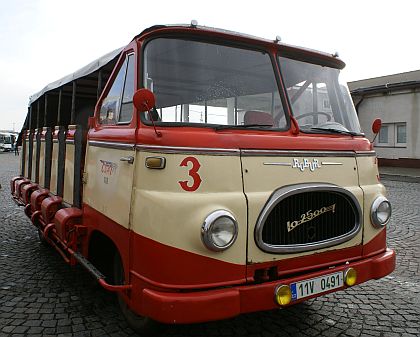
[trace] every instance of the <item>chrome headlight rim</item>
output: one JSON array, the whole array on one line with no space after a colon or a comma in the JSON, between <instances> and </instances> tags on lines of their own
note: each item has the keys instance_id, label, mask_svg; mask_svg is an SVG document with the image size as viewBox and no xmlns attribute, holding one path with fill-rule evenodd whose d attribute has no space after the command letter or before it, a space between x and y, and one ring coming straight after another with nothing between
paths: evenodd
<instances>
[{"instance_id":1,"label":"chrome headlight rim","mask_svg":"<svg viewBox=\"0 0 420 337\"><path fill-rule=\"evenodd\" d=\"M233 214L228 211L224 210L216 210L208 215L205 219L202 225L201 230L201 238L204 245L210 250L217 252L223 251L231 247L235 242L238 235L238 224L236 219ZM233 222L234 228L234 233L232 238L229 243L224 246L220 246L215 244L211 237L212 232L211 231L212 227L218 219L223 217L229 218Z\"/></svg>"},{"instance_id":2,"label":"chrome headlight rim","mask_svg":"<svg viewBox=\"0 0 420 337\"><path fill-rule=\"evenodd\" d=\"M389 222L392 214L392 209L391 204L388 199L383 196L380 196L376 198L372 204L371 209L371 222L374 227L378 228L382 228L386 226ZM389 206L389 214L388 219L384 222L382 223L379 219L377 215L377 213L379 206L384 202L386 202Z\"/></svg>"}]
</instances>

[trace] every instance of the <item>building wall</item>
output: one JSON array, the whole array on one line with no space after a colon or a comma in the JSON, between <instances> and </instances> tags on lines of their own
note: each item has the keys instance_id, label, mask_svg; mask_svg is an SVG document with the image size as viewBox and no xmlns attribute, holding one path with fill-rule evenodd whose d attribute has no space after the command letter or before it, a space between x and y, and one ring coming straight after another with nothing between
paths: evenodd
<instances>
[{"instance_id":1,"label":"building wall","mask_svg":"<svg viewBox=\"0 0 420 337\"><path fill-rule=\"evenodd\" d=\"M411 90L388 93L382 93L365 96L358 108L358 113L361 125L365 133L370 140L374 139L371 128L373 121L377 118L381 118L383 125L388 125L388 144L380 144L378 135L375 142L375 149L379 158L390 159L399 159L403 158L420 159L420 139L419 135L420 125L420 92L416 92ZM398 144L396 140L396 125L404 125L406 122L406 144ZM361 97L353 96L355 104L360 101Z\"/></svg>"}]
</instances>

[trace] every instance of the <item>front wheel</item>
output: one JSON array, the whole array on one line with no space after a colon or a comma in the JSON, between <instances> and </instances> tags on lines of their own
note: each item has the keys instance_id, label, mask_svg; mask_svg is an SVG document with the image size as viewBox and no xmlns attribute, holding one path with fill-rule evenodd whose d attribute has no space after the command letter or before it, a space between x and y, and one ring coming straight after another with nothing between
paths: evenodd
<instances>
[{"instance_id":1,"label":"front wheel","mask_svg":"<svg viewBox=\"0 0 420 337\"><path fill-rule=\"evenodd\" d=\"M148 336L152 336L161 330L162 326L163 325L147 317L138 315L131 310L130 310L128 306L122 297L118 292L117 294L118 303L122 313L126 320L129 326L135 331L143 335ZM123 265L119 254L116 252L114 259L114 284L124 284L125 279Z\"/></svg>"}]
</instances>

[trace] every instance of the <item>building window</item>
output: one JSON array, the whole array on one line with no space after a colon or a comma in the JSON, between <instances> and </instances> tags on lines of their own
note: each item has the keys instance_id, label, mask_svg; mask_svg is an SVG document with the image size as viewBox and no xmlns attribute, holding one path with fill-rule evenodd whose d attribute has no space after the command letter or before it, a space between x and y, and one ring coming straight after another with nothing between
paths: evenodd
<instances>
[{"instance_id":1,"label":"building window","mask_svg":"<svg viewBox=\"0 0 420 337\"><path fill-rule=\"evenodd\" d=\"M389 123L385 124L382 124L377 140L376 145L380 147L390 147L399 148L407 146L407 136L406 123Z\"/></svg>"},{"instance_id":2,"label":"building window","mask_svg":"<svg viewBox=\"0 0 420 337\"><path fill-rule=\"evenodd\" d=\"M382 125L382 126L379 133L379 138L378 143L383 144L387 144L388 142L388 134L389 126L387 125Z\"/></svg>"},{"instance_id":3,"label":"building window","mask_svg":"<svg viewBox=\"0 0 420 337\"><path fill-rule=\"evenodd\" d=\"M395 143L400 144L406 144L406 123L401 123L403 124L397 124L396 126L397 142Z\"/></svg>"},{"instance_id":4,"label":"building window","mask_svg":"<svg viewBox=\"0 0 420 337\"><path fill-rule=\"evenodd\" d=\"M326 109L331 109L331 107L329 99L324 99L323 102L323 108Z\"/></svg>"}]
</instances>

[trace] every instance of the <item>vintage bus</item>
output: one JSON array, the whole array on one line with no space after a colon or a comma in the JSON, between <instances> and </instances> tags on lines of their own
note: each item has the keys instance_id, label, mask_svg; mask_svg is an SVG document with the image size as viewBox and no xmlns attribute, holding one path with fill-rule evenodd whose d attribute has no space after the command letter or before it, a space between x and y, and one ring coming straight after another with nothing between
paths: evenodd
<instances>
[{"instance_id":1,"label":"vintage bus","mask_svg":"<svg viewBox=\"0 0 420 337\"><path fill-rule=\"evenodd\" d=\"M5 152L7 152L12 151L13 147L13 145L15 142L16 138L14 134L9 132L0 132L0 151Z\"/></svg>"},{"instance_id":2,"label":"vintage bus","mask_svg":"<svg viewBox=\"0 0 420 337\"><path fill-rule=\"evenodd\" d=\"M150 329L157 323L190 323L224 319L244 313L280 308L388 275L395 269L395 252L386 246L386 230L391 214L391 206L379 178L376 157L372 144L363 134L342 73L345 64L337 56L229 31L199 26L194 23L187 25L150 27L137 36L125 47L110 53L72 74L49 85L31 98L22 138L21 174L11 180L11 193L38 231L40 240L54 247L69 265L81 264L106 289L117 293L122 310L130 325L138 331ZM378 133L379 123L372 127Z\"/></svg>"}]
</instances>

